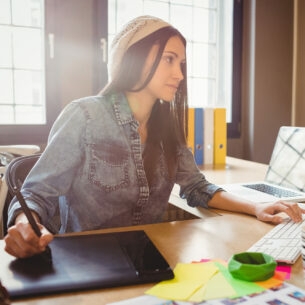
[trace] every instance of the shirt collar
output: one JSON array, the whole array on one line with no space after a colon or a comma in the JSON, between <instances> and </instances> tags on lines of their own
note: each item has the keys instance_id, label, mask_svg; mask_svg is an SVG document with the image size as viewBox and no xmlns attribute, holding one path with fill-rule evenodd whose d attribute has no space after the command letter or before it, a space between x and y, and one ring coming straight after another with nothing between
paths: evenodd
<instances>
[{"instance_id":1,"label":"shirt collar","mask_svg":"<svg viewBox=\"0 0 305 305\"><path fill-rule=\"evenodd\" d=\"M111 101L113 106L115 115L117 120L120 126L121 125L128 124L135 121L130 107L128 101L126 97L123 93L116 93L118 94L113 94L111 97Z\"/></svg>"}]
</instances>

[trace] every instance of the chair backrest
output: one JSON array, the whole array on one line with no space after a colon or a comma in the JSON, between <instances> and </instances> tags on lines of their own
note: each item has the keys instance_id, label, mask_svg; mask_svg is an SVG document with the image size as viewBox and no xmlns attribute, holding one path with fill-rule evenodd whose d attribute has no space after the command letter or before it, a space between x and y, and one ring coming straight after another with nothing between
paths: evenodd
<instances>
[{"instance_id":1,"label":"chair backrest","mask_svg":"<svg viewBox=\"0 0 305 305\"><path fill-rule=\"evenodd\" d=\"M15 158L8 164L6 169L5 178L8 188L8 192L3 209L3 230L4 236L7 232L8 208L10 203L14 196L14 187L20 189L24 181L28 174L39 158L41 154L35 154L33 155L23 156Z\"/></svg>"}]
</instances>

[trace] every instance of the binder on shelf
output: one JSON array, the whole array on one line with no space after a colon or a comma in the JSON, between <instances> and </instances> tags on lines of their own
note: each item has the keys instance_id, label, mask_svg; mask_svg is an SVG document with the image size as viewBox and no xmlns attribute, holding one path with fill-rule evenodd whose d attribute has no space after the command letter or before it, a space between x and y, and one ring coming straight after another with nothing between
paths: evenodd
<instances>
[{"instance_id":1,"label":"binder on shelf","mask_svg":"<svg viewBox=\"0 0 305 305\"><path fill-rule=\"evenodd\" d=\"M203 165L203 157L204 159L203 152L203 108L195 108L195 138L194 157L197 165Z\"/></svg>"},{"instance_id":2,"label":"binder on shelf","mask_svg":"<svg viewBox=\"0 0 305 305\"><path fill-rule=\"evenodd\" d=\"M194 155L195 139L195 109L193 108L188 108L188 131L187 144L188 146L191 150Z\"/></svg>"},{"instance_id":3,"label":"binder on shelf","mask_svg":"<svg viewBox=\"0 0 305 305\"><path fill-rule=\"evenodd\" d=\"M226 161L227 147L227 132L226 113L226 109L224 108L215 108L214 111L214 165L225 165Z\"/></svg>"},{"instance_id":4,"label":"binder on shelf","mask_svg":"<svg viewBox=\"0 0 305 305\"><path fill-rule=\"evenodd\" d=\"M206 107L203 111L203 143L204 147L203 148L203 154L204 158L203 163L208 165L212 165L214 160L214 108Z\"/></svg>"}]
</instances>

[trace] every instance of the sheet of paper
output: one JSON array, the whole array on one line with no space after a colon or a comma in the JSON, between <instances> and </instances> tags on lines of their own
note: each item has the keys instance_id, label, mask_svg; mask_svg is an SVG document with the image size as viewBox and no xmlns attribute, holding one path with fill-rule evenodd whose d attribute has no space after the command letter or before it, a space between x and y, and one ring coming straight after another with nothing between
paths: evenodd
<instances>
[{"instance_id":1,"label":"sheet of paper","mask_svg":"<svg viewBox=\"0 0 305 305\"><path fill-rule=\"evenodd\" d=\"M249 282L240 280L233 277L228 270L226 261L217 260L202 260L202 262L196 262L188 264L178 264L174 270L175 278L172 280L164 281L159 283L147 291L146 293L163 299L187 301L192 302L199 302L223 298L233 298L260 293L269 288L281 285L286 277L286 273L282 271L276 271L274 276L266 281L256 282Z\"/></svg>"},{"instance_id":2,"label":"sheet of paper","mask_svg":"<svg viewBox=\"0 0 305 305\"><path fill-rule=\"evenodd\" d=\"M226 279L231 286L232 286L236 293L236 297L246 295L262 292L265 289L262 287L253 282L249 282L240 280L233 277L231 275L227 268L223 265L216 262L215 264L217 265L220 271Z\"/></svg>"},{"instance_id":3,"label":"sheet of paper","mask_svg":"<svg viewBox=\"0 0 305 305\"><path fill-rule=\"evenodd\" d=\"M204 300L208 300L218 298L226 298L230 296L235 296L236 294L235 290L233 288L228 282L221 272L217 272L219 273L214 274L209 281L194 293L189 299L189 301L194 302L200 302Z\"/></svg>"},{"instance_id":4,"label":"sheet of paper","mask_svg":"<svg viewBox=\"0 0 305 305\"><path fill-rule=\"evenodd\" d=\"M203 303L210 305L225 305L223 304L231 305L235 304L250 305L268 305L272 304L293 305L300 305L305 303L305 290L295 286L287 283L284 283L277 288L265 290L261 293L244 296L234 299L225 298L210 300ZM194 305L194 302L176 301L171 301L161 300L161 303L155 303L155 301L159 302L160 299L154 298L156 297L146 295L144 296L113 303L109 303L108 305L138 305L142 304L149 305Z\"/></svg>"},{"instance_id":5,"label":"sheet of paper","mask_svg":"<svg viewBox=\"0 0 305 305\"><path fill-rule=\"evenodd\" d=\"M147 291L146 293L152 295L165 299L188 300L195 292L209 281L214 274L218 272L217 266L212 262L203 263L189 264L179 263L174 270L175 278L171 280L161 282L156 285Z\"/></svg>"},{"instance_id":6,"label":"sheet of paper","mask_svg":"<svg viewBox=\"0 0 305 305\"><path fill-rule=\"evenodd\" d=\"M278 271L286 273L286 277L285 278L286 280L290 279L291 273L291 266L289 265L279 265L276 267L276 271Z\"/></svg>"},{"instance_id":7,"label":"sheet of paper","mask_svg":"<svg viewBox=\"0 0 305 305\"><path fill-rule=\"evenodd\" d=\"M266 289L267 289L278 286L282 284L286 277L286 273L284 272L276 271L274 276L267 280L259 282L256 282L258 285Z\"/></svg>"}]
</instances>

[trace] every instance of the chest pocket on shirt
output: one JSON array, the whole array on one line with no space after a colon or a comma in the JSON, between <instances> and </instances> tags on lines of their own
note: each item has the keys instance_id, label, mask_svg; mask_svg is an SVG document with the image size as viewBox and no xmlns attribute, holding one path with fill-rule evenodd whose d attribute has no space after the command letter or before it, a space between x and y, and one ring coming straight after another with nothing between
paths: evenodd
<instances>
[{"instance_id":1,"label":"chest pocket on shirt","mask_svg":"<svg viewBox=\"0 0 305 305\"><path fill-rule=\"evenodd\" d=\"M128 152L121 147L113 145L106 144L104 145L91 145L89 177L90 182L107 192L110 192L129 185L128 172Z\"/></svg>"}]
</instances>

